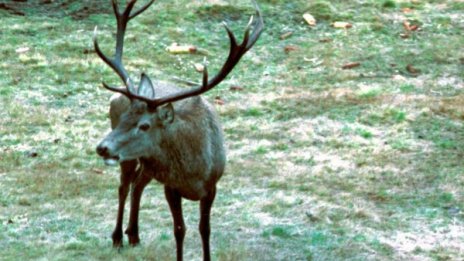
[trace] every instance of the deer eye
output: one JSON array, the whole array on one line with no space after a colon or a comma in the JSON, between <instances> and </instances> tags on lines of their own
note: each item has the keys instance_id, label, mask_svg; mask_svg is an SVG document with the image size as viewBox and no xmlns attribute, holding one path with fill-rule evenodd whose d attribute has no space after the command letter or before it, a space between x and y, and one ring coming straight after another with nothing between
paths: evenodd
<instances>
[{"instance_id":1,"label":"deer eye","mask_svg":"<svg viewBox=\"0 0 464 261\"><path fill-rule=\"evenodd\" d=\"M139 125L139 129L142 131L148 131L150 129L150 125L147 123L141 123L143 124Z\"/></svg>"}]
</instances>

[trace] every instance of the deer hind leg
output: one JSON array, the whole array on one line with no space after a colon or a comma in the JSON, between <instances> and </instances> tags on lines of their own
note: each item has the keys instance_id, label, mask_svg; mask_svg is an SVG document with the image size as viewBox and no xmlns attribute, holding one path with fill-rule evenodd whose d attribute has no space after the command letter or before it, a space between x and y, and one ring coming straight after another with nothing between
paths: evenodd
<instances>
[{"instance_id":1,"label":"deer hind leg","mask_svg":"<svg viewBox=\"0 0 464 261\"><path fill-rule=\"evenodd\" d=\"M127 161L129 162L124 162L120 164L121 173L120 175L119 198L119 202L117 216L116 225L114 230L112 234L113 246L116 247L122 247L122 236L123 238L122 230L122 226L124 211L125 202L128 194L130 185L134 175L135 175L135 170L137 165L137 161Z\"/></svg>"},{"instance_id":2,"label":"deer hind leg","mask_svg":"<svg viewBox=\"0 0 464 261\"><path fill-rule=\"evenodd\" d=\"M144 189L152 179L149 176L142 172L137 174L132 183L131 192L131 204L129 222L128 226L125 232L128 235L129 243L132 247L138 245L140 241L139 237L138 228L138 220L140 204L141 197Z\"/></svg>"},{"instance_id":3,"label":"deer hind leg","mask_svg":"<svg viewBox=\"0 0 464 261\"><path fill-rule=\"evenodd\" d=\"M177 256L177 261L183 261L183 241L185 236L186 230L183 218L182 209L182 199L179 193L175 190L165 186L165 195L167 200L173 217L174 233L176 242Z\"/></svg>"},{"instance_id":4,"label":"deer hind leg","mask_svg":"<svg viewBox=\"0 0 464 261\"><path fill-rule=\"evenodd\" d=\"M210 253L210 246L209 242L210 234L210 218L211 208L213 204L215 197L216 193L216 189L214 186L211 191L209 191L208 195L200 200L200 218L199 229L202 240L203 250L203 261L207 261L211 260Z\"/></svg>"}]
</instances>

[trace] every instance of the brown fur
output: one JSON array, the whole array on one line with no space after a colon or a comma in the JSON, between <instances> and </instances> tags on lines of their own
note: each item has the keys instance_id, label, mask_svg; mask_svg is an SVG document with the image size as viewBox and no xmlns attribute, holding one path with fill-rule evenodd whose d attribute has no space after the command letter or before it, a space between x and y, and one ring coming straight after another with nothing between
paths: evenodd
<instances>
[{"instance_id":1,"label":"brown fur","mask_svg":"<svg viewBox=\"0 0 464 261\"><path fill-rule=\"evenodd\" d=\"M131 210L129 224L126 231L131 245L139 244L138 227L138 213L141 195L145 186L153 179L165 185L168 201L174 197L168 193L182 197L192 200L202 200L202 205L211 206L214 199L216 184L223 174L226 160L222 130L214 109L203 97L196 96L173 103L174 117L173 121L166 125L153 126L157 130L159 149L147 151L144 157L121 162L121 184L119 190L119 208L117 221L113 236L113 244L118 247L122 245L122 220L124 205L130 186L131 188ZM125 117L132 122L142 115L147 114L148 109L145 103L137 101L132 102L124 96L118 94L111 97L110 108L111 125L114 130L99 145L119 141L113 136L130 135L130 127L126 126ZM172 92L179 91L177 87L164 83L156 83L154 87L156 95L166 95ZM183 230L175 232L179 255L185 228ZM202 223L202 229L209 238L209 214ZM210 209L202 207L202 219ZM204 252L207 248L209 257L209 242L204 242ZM175 216L174 221L180 223L179 217ZM174 209L179 206L172 202ZM137 142L136 139L129 142ZM144 143L150 142L144 139ZM119 131L120 128L126 131ZM141 143L138 147L144 146ZM173 216L177 212L173 211Z\"/></svg>"}]
</instances>

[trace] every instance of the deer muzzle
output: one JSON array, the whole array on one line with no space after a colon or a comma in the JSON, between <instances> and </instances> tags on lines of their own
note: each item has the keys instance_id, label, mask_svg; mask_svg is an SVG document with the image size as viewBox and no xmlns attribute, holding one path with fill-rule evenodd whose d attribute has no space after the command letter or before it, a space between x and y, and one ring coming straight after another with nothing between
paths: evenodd
<instances>
[{"instance_id":1,"label":"deer muzzle","mask_svg":"<svg viewBox=\"0 0 464 261\"><path fill-rule=\"evenodd\" d=\"M116 165L119 161L120 157L116 155L112 155L110 147L104 140L103 142L98 145L96 149L97 154L101 156L104 159L105 165L112 166Z\"/></svg>"}]
</instances>

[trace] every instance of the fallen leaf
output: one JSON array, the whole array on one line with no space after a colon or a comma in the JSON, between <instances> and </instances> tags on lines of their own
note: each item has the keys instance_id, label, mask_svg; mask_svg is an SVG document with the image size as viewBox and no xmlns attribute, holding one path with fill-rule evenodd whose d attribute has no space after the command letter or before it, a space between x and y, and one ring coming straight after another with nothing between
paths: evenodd
<instances>
[{"instance_id":1,"label":"fallen leaf","mask_svg":"<svg viewBox=\"0 0 464 261\"><path fill-rule=\"evenodd\" d=\"M322 38L324 39L320 39L319 42L324 43L328 43L334 41L330 38Z\"/></svg>"},{"instance_id":2,"label":"fallen leaf","mask_svg":"<svg viewBox=\"0 0 464 261\"><path fill-rule=\"evenodd\" d=\"M235 86L231 86L230 89L232 91L242 91L245 89L243 87L234 85Z\"/></svg>"},{"instance_id":3,"label":"fallen leaf","mask_svg":"<svg viewBox=\"0 0 464 261\"><path fill-rule=\"evenodd\" d=\"M165 49L172 54L179 54L190 53L194 53L198 50L197 49L195 46L191 45L179 45L176 43L174 43Z\"/></svg>"},{"instance_id":4,"label":"fallen leaf","mask_svg":"<svg viewBox=\"0 0 464 261\"><path fill-rule=\"evenodd\" d=\"M411 25L409 29L411 30L409 31L414 31L418 30L419 26L417 25Z\"/></svg>"},{"instance_id":5,"label":"fallen leaf","mask_svg":"<svg viewBox=\"0 0 464 261\"><path fill-rule=\"evenodd\" d=\"M337 21L338 22L334 22L332 25L334 28L345 29L351 28L353 26L352 24L347 22L343 22Z\"/></svg>"},{"instance_id":6,"label":"fallen leaf","mask_svg":"<svg viewBox=\"0 0 464 261\"><path fill-rule=\"evenodd\" d=\"M411 13L413 10L410 8L406 8L408 7L402 9L402 11L403 13L408 14L406 13Z\"/></svg>"},{"instance_id":7,"label":"fallen leaf","mask_svg":"<svg viewBox=\"0 0 464 261\"><path fill-rule=\"evenodd\" d=\"M19 54L28 52L30 49L29 47L21 47L19 48L18 48L14 51Z\"/></svg>"},{"instance_id":8,"label":"fallen leaf","mask_svg":"<svg viewBox=\"0 0 464 261\"><path fill-rule=\"evenodd\" d=\"M293 33L294 32L287 32L283 34L279 37L281 40L284 40L290 37Z\"/></svg>"},{"instance_id":9,"label":"fallen leaf","mask_svg":"<svg viewBox=\"0 0 464 261\"><path fill-rule=\"evenodd\" d=\"M350 62L352 63L348 63L342 66L342 69L351 69L357 67L359 67L361 64L358 62Z\"/></svg>"},{"instance_id":10,"label":"fallen leaf","mask_svg":"<svg viewBox=\"0 0 464 261\"><path fill-rule=\"evenodd\" d=\"M405 30L409 31L410 23L410 22L406 20L404 21L403 22L403 26Z\"/></svg>"},{"instance_id":11,"label":"fallen leaf","mask_svg":"<svg viewBox=\"0 0 464 261\"><path fill-rule=\"evenodd\" d=\"M313 26L315 26L317 22L315 18L310 14L309 13L305 13L303 16L303 17L308 24L308 25Z\"/></svg>"},{"instance_id":12,"label":"fallen leaf","mask_svg":"<svg viewBox=\"0 0 464 261\"><path fill-rule=\"evenodd\" d=\"M401 33L400 36L401 38L406 39L410 37L409 33Z\"/></svg>"},{"instance_id":13,"label":"fallen leaf","mask_svg":"<svg viewBox=\"0 0 464 261\"><path fill-rule=\"evenodd\" d=\"M416 68L411 64L409 64L406 66L406 70L410 73L412 74L416 74L420 73L420 70Z\"/></svg>"},{"instance_id":14,"label":"fallen leaf","mask_svg":"<svg viewBox=\"0 0 464 261\"><path fill-rule=\"evenodd\" d=\"M195 63L194 66L196 71L201 72L203 72L205 68L205 67L204 65L199 63Z\"/></svg>"},{"instance_id":15,"label":"fallen leaf","mask_svg":"<svg viewBox=\"0 0 464 261\"><path fill-rule=\"evenodd\" d=\"M104 171L100 169L95 168L91 170L93 171L93 172L97 174L104 174Z\"/></svg>"},{"instance_id":16,"label":"fallen leaf","mask_svg":"<svg viewBox=\"0 0 464 261\"><path fill-rule=\"evenodd\" d=\"M218 105L224 105L225 103L220 96L216 96L214 99L214 103Z\"/></svg>"},{"instance_id":17,"label":"fallen leaf","mask_svg":"<svg viewBox=\"0 0 464 261\"><path fill-rule=\"evenodd\" d=\"M404 26L405 30L410 31L415 31L419 29L419 26L417 25L410 25L412 24L408 21L404 21L403 24L403 28Z\"/></svg>"},{"instance_id":18,"label":"fallen leaf","mask_svg":"<svg viewBox=\"0 0 464 261\"><path fill-rule=\"evenodd\" d=\"M296 46L290 45L288 45L284 47L284 51L287 53L291 53L290 52L298 50L298 47Z\"/></svg>"}]
</instances>

